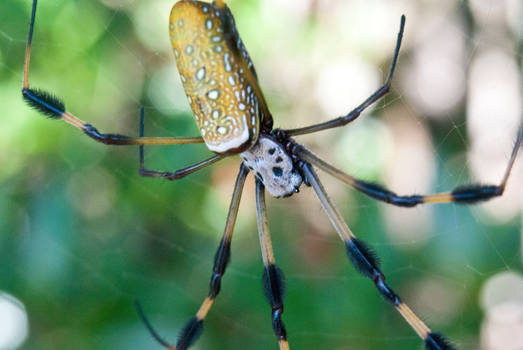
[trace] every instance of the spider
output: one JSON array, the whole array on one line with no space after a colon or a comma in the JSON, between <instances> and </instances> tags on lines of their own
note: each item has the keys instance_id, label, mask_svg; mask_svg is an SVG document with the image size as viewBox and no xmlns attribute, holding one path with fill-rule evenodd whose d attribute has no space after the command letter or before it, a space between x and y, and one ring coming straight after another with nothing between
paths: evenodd
<instances>
[{"instance_id":1,"label":"spider","mask_svg":"<svg viewBox=\"0 0 523 350\"><path fill-rule=\"evenodd\" d=\"M385 83L358 106L347 114L329 121L295 129L273 129L273 120L258 82L257 74L251 59L237 31L232 13L223 0L217 0L210 3L191 0L177 1L171 12L169 27L174 54L183 85L201 135L200 137L144 137L144 109L140 110L140 128L139 137L99 132L94 126L85 122L67 111L63 102L49 92L29 87L29 68L37 0L33 0L25 60L22 93L24 100L33 108L52 119L59 119L79 129L96 141L109 145L139 145L140 176L174 180L179 179L230 156L239 154L242 160L234 188L223 235L215 256L209 292L196 314L181 330L176 345L172 345L159 336L145 316L141 306L137 303L138 312L151 334L160 344L169 349L185 350L195 343L203 328L203 321L212 307L221 289L221 281L230 260L231 242L245 180L250 171L256 178L256 210L259 236L264 267L262 278L266 295L272 311L272 326L281 350L290 349L283 320L285 283L282 270L276 265L267 218L265 190L274 197L288 197L298 192L303 184L313 188L329 220L345 246L349 260L359 272L374 283L379 294L396 309L423 341L427 350L447 350L456 348L444 336L430 329L387 284L376 255L371 248L351 231L322 185L315 168L319 169L374 199L401 207L413 207L420 204L452 202L469 205L501 196L504 191L523 139L523 126L520 129L503 177L498 185L482 185L476 184L460 186L449 192L430 194L401 196L380 185L362 180L345 173L322 160L296 141L293 137L344 126L357 119L365 109L389 92L400 50L405 24L405 16L401 17L392 63ZM176 145L203 143L216 155L191 166L172 172L147 169L144 164L144 145Z\"/></svg>"}]
</instances>

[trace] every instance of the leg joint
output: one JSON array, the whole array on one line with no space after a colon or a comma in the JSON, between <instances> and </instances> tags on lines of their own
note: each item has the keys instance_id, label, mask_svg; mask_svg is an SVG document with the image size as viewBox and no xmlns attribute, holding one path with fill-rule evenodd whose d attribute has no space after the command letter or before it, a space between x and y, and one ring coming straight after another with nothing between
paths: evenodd
<instances>
[{"instance_id":1,"label":"leg joint","mask_svg":"<svg viewBox=\"0 0 523 350\"><path fill-rule=\"evenodd\" d=\"M220 274L214 273L211 278L210 283L210 289L208 297L214 300L219 293L221 289L221 282L222 274Z\"/></svg>"},{"instance_id":2,"label":"leg joint","mask_svg":"<svg viewBox=\"0 0 523 350\"><path fill-rule=\"evenodd\" d=\"M105 144L116 145L130 145L129 141L133 138L123 135L117 134L103 134L98 131L95 127L90 124L85 124L83 128L84 133L95 140Z\"/></svg>"},{"instance_id":3,"label":"leg joint","mask_svg":"<svg viewBox=\"0 0 523 350\"><path fill-rule=\"evenodd\" d=\"M272 325L275 335L281 340L285 340L287 339L286 330L283 322L281 318L281 316L283 312L283 305L282 307L277 309L273 310L272 315Z\"/></svg>"},{"instance_id":4,"label":"leg joint","mask_svg":"<svg viewBox=\"0 0 523 350\"><path fill-rule=\"evenodd\" d=\"M385 280L383 275L381 275L376 281L375 279L375 284L378 290L385 300L386 300L396 306L400 304L401 300L397 294L385 283Z\"/></svg>"}]
</instances>

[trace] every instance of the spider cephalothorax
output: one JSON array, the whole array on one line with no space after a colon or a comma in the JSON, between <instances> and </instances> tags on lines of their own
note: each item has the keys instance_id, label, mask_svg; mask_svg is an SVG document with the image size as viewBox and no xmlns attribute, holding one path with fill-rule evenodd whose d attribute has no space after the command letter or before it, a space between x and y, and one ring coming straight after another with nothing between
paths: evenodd
<instances>
[{"instance_id":1,"label":"spider cephalothorax","mask_svg":"<svg viewBox=\"0 0 523 350\"><path fill-rule=\"evenodd\" d=\"M112 145L140 145L140 175L171 180L179 179L231 155L239 154L242 159L234 189L223 235L216 253L208 294L197 313L182 330L175 346L169 344L156 333L139 308L139 312L152 334L161 344L170 349L185 350L193 344L201 333L203 322L221 289L221 279L230 260L231 240L246 176L252 171L256 177L256 199L258 230L264 266L263 283L272 312L272 325L281 350L289 350L287 335L282 319L284 291L283 273L275 262L268 224L264 191L266 187L273 197L285 197L297 192L302 182L313 188L334 229L344 243L349 259L359 272L373 282L380 295L397 310L424 342L427 350L449 350L454 348L444 337L428 328L387 284L376 254L350 230L319 180L313 167L317 167L368 196L396 206L413 207L420 204L453 202L464 204L472 204L502 195L523 139L523 127L520 129L503 178L498 185L473 185L461 186L450 192L421 195L400 196L380 185L355 178L328 164L294 141L291 137L343 126L357 119L365 109L388 93L398 57L406 18L402 16L395 50L387 80L381 87L347 115L314 125L290 130L272 129L273 120L261 91L254 66L236 29L231 12L222 0L211 3L189 0L180 0L172 9L169 27L174 54L186 94L202 137L144 137L144 116L142 108L140 119L140 137L134 137L118 134L101 133L94 127L66 111L65 104L46 91L29 88L29 64L37 1L34 0L25 61L22 94L28 104L50 118L62 120L81 130L96 141ZM189 144L204 143L215 155L191 166L173 172L144 169L144 146Z\"/></svg>"},{"instance_id":2,"label":"spider cephalothorax","mask_svg":"<svg viewBox=\"0 0 523 350\"><path fill-rule=\"evenodd\" d=\"M243 162L264 185L270 194L274 197L287 197L298 191L303 181L294 161L282 145L282 144L272 137L267 135L261 135L257 143L246 151L240 154Z\"/></svg>"}]
</instances>

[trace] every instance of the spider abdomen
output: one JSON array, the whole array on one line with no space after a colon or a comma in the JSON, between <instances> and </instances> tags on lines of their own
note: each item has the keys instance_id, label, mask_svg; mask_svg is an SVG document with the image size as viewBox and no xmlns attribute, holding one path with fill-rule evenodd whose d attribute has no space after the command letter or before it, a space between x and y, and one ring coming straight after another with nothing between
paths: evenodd
<instances>
[{"instance_id":1,"label":"spider abdomen","mask_svg":"<svg viewBox=\"0 0 523 350\"><path fill-rule=\"evenodd\" d=\"M170 37L180 76L198 127L207 146L212 151L222 154L232 154L241 152L255 144L260 131L260 121L270 117L258 84L255 71L249 56L237 32L232 14L226 6L197 1L183 0L173 6L170 17Z\"/></svg>"},{"instance_id":2,"label":"spider abdomen","mask_svg":"<svg viewBox=\"0 0 523 350\"><path fill-rule=\"evenodd\" d=\"M241 153L241 157L244 163L265 186L269 193L274 197L287 197L297 192L303 181L302 177L296 169L292 160L281 145L270 137L261 134L257 143L247 151Z\"/></svg>"}]
</instances>

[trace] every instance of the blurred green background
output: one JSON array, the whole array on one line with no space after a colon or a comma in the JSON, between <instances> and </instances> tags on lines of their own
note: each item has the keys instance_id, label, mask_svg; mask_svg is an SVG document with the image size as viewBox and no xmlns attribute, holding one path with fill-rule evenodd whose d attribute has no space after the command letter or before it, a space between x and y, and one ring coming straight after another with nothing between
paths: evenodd
<instances>
[{"instance_id":1,"label":"blurred green background","mask_svg":"<svg viewBox=\"0 0 523 350\"><path fill-rule=\"evenodd\" d=\"M133 299L139 299L157 330L174 344L178 330L196 311L207 292L214 253L220 238L240 158L233 157L176 183L138 176L138 149L97 144L63 122L47 120L23 104L20 92L31 1L0 1L0 98L3 107L0 125L0 290L24 304L29 320L29 336L20 349L159 349L136 314ZM371 93L386 77L402 12L407 15L405 40L391 94L350 126L298 139L316 153L354 175L384 183L399 193L443 191L466 182L499 182L521 117L522 11L519 1L323 1L231 0L230 5L243 39L253 59L276 125L288 128L325 120L345 113ZM499 331L523 326L506 315L523 310L521 253L521 209L523 205L522 160L520 156L505 198L470 208L451 204L409 209L387 208L320 174L354 233L375 247L391 286L435 330L443 332L462 349L509 349ZM156 0L40 0L36 21L30 83L62 97L69 111L104 131L138 135L139 107L146 107L146 136L194 136L198 133L177 75L169 43L167 23L172 1ZM276 257L288 280L284 318L292 349L423 349L422 343L392 307L383 302L371 282L357 274L346 259L343 246L325 218L311 189L303 187L301 193L288 199L269 200L269 218ZM252 177L248 178L232 248L232 261L223 281L222 293L205 322L205 331L193 349L277 349L270 321L270 311L261 287L262 265L257 238ZM203 145L146 148L146 165L151 168L173 171L210 155ZM495 307L508 304L505 314Z\"/></svg>"}]
</instances>

